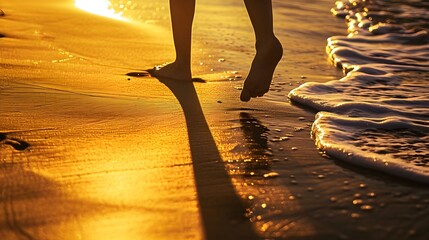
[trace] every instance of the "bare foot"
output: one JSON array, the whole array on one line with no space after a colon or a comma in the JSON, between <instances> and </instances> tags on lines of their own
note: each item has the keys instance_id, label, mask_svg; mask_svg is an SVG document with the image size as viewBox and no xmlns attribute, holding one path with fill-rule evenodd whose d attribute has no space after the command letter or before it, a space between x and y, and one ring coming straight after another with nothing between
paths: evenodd
<instances>
[{"instance_id":1,"label":"bare foot","mask_svg":"<svg viewBox=\"0 0 429 240\"><path fill-rule=\"evenodd\" d=\"M270 42L264 43L264 46L257 46L257 52L252 64L250 71L244 83L243 89L240 97L241 101L248 101L252 98L260 97L269 91L270 84L271 84L274 71L283 54L283 49L281 44L277 38L275 38Z\"/></svg>"},{"instance_id":2,"label":"bare foot","mask_svg":"<svg viewBox=\"0 0 429 240\"><path fill-rule=\"evenodd\" d=\"M192 80L192 76L191 72L190 67L185 67L181 66L175 62L169 64L155 67L154 69L149 71L152 76L156 77L165 78L167 79L180 81L191 82Z\"/></svg>"}]
</instances>

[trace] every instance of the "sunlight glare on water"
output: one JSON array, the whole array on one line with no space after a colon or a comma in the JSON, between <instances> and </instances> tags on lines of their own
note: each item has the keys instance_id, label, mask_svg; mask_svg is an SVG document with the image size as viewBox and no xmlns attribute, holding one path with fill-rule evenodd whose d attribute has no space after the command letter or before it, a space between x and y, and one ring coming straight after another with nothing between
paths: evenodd
<instances>
[{"instance_id":1,"label":"sunlight glare on water","mask_svg":"<svg viewBox=\"0 0 429 240\"><path fill-rule=\"evenodd\" d=\"M126 21L128 20L123 17L122 16L122 12L117 12L113 9L110 1L108 0L75 0L75 6L78 8L88 12L91 13L102 16L118 20Z\"/></svg>"}]
</instances>

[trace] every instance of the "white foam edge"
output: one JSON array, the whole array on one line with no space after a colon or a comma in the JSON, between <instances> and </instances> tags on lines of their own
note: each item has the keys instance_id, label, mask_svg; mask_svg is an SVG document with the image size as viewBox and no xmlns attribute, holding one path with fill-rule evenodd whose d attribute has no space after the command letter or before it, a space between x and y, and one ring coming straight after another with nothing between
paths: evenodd
<instances>
[{"instance_id":1,"label":"white foam edge","mask_svg":"<svg viewBox=\"0 0 429 240\"><path fill-rule=\"evenodd\" d=\"M330 122L335 121L334 127L340 124L357 126L357 118L351 120L344 118L339 115L327 112L320 112L316 115L316 119L312 127L312 136L318 149L330 156L345 162L362 167L379 171L406 179L417 181L422 183L429 184L429 169L425 169L411 164L404 164L401 160L395 159L386 155L382 155L363 151L356 147L350 144L346 144L330 139L331 134L327 134L325 125L334 125ZM388 119L382 122L376 122L360 119L359 120L359 125L368 128L379 128L381 125L385 128L399 127L406 124L409 128L409 124L399 120Z\"/></svg>"}]
</instances>

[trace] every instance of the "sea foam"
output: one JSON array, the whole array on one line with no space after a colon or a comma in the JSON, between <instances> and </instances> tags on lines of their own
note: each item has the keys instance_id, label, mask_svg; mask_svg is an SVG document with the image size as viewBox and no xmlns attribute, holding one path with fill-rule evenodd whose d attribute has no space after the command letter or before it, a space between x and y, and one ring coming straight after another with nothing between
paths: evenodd
<instances>
[{"instance_id":1,"label":"sea foam","mask_svg":"<svg viewBox=\"0 0 429 240\"><path fill-rule=\"evenodd\" d=\"M319 110L312 128L312 135L318 147L330 155L347 162L420 182L429 183L429 88L427 82L429 78L429 36L427 27L429 3L425 1L403 1L399 2L381 1L350 0L336 2L336 8L332 9L334 15L347 18L349 36L336 36L329 38L326 50L330 59L335 66L342 68L346 75L343 79L322 83L307 83L291 91L289 97L294 101Z\"/></svg>"}]
</instances>

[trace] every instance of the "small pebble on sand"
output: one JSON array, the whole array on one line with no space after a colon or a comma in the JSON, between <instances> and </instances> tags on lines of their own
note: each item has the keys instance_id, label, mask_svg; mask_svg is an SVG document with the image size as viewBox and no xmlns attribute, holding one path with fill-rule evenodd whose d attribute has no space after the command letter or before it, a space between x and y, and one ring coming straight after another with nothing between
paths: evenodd
<instances>
[{"instance_id":1,"label":"small pebble on sand","mask_svg":"<svg viewBox=\"0 0 429 240\"><path fill-rule=\"evenodd\" d=\"M263 175L265 179L266 178L274 178L279 176L279 173L275 172L270 172L268 173L267 173Z\"/></svg>"}]
</instances>

